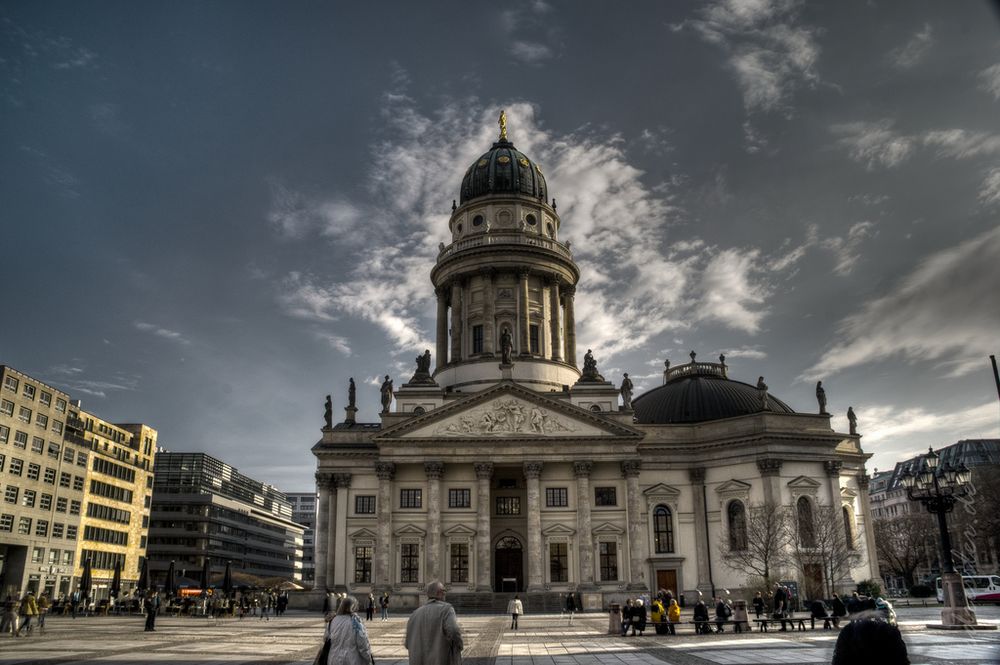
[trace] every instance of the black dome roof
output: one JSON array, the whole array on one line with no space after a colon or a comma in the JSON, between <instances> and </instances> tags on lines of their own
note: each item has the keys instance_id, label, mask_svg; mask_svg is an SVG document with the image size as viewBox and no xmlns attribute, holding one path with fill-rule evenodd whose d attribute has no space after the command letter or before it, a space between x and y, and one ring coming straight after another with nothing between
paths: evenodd
<instances>
[{"instance_id":1,"label":"black dome roof","mask_svg":"<svg viewBox=\"0 0 1000 665\"><path fill-rule=\"evenodd\" d=\"M507 194L529 196L547 202L547 187L545 179L538 166L515 148L513 144L504 138L494 143L491 149L470 166L463 179L460 194L460 202L464 203L477 197L493 194Z\"/></svg>"},{"instance_id":2,"label":"black dome roof","mask_svg":"<svg viewBox=\"0 0 1000 665\"><path fill-rule=\"evenodd\" d=\"M762 412L760 391L752 385L723 377L724 372L682 372L691 365L682 365L674 369L683 371L677 376L668 375L668 382L635 398L632 403L636 420L639 424L670 424L695 423L746 415ZM776 413L795 413L787 404L768 393L768 406L770 411Z\"/></svg>"}]
</instances>

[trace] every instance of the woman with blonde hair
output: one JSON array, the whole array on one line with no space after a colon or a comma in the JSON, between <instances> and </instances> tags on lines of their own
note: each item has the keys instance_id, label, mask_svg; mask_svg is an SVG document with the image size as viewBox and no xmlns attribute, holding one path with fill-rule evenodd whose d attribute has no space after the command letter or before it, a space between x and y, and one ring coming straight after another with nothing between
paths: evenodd
<instances>
[{"instance_id":1,"label":"woman with blonde hair","mask_svg":"<svg viewBox=\"0 0 1000 665\"><path fill-rule=\"evenodd\" d=\"M368 637L362 621L355 613L358 606L357 600L351 596L345 596L340 601L335 615L327 626L325 637L329 642L329 650L327 665L370 665L374 662Z\"/></svg>"}]
</instances>

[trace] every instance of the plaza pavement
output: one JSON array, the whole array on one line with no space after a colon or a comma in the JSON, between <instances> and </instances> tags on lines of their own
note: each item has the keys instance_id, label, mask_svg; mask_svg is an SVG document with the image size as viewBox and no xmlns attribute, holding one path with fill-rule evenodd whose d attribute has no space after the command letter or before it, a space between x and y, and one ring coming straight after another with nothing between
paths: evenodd
<instances>
[{"instance_id":1,"label":"plaza pavement","mask_svg":"<svg viewBox=\"0 0 1000 665\"><path fill-rule=\"evenodd\" d=\"M323 623L319 615L295 612L265 622L251 616L243 620L158 617L156 633L144 633L142 617L48 617L46 633L17 638L0 635L0 665L123 665L159 663L175 665L265 663L309 665L321 643ZM799 664L830 663L836 635L833 631L733 634L695 636L686 627L679 636L659 636L649 630L643 638L607 635L608 621L606 614L577 615L571 626L566 616L529 614L521 619L519 631L509 631L509 616L460 616L466 643L465 662L470 665L707 665L795 663ZM940 616L935 608L900 610L900 621L913 665L974 665L1000 662L1000 631L961 633L930 631L923 626ZM394 616L386 624L377 620L367 623L377 665L403 665L408 662L403 644L406 616ZM976 608L981 620L1000 624L1000 607Z\"/></svg>"}]
</instances>

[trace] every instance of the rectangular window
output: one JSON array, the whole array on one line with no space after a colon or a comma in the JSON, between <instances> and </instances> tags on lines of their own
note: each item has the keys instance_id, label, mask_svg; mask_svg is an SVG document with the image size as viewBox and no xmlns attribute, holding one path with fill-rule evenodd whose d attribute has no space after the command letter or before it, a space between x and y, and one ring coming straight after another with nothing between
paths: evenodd
<instances>
[{"instance_id":1,"label":"rectangular window","mask_svg":"<svg viewBox=\"0 0 1000 665\"><path fill-rule=\"evenodd\" d=\"M68 506L68 499L64 497L57 497L56 502L56 512L66 513Z\"/></svg>"},{"instance_id":2,"label":"rectangular window","mask_svg":"<svg viewBox=\"0 0 1000 665\"><path fill-rule=\"evenodd\" d=\"M616 487L595 487L595 506L617 506L617 502Z\"/></svg>"},{"instance_id":3,"label":"rectangular window","mask_svg":"<svg viewBox=\"0 0 1000 665\"><path fill-rule=\"evenodd\" d=\"M99 496L127 503L132 503L133 499L133 491L95 480L91 480L90 487L90 493Z\"/></svg>"},{"instance_id":4,"label":"rectangular window","mask_svg":"<svg viewBox=\"0 0 1000 665\"><path fill-rule=\"evenodd\" d=\"M52 538L62 538L64 534L64 523L53 523L52 528Z\"/></svg>"},{"instance_id":5,"label":"rectangular window","mask_svg":"<svg viewBox=\"0 0 1000 665\"><path fill-rule=\"evenodd\" d=\"M82 491L84 488L84 478L79 476L74 476L73 483L73 489L75 490Z\"/></svg>"},{"instance_id":6,"label":"rectangular window","mask_svg":"<svg viewBox=\"0 0 1000 665\"><path fill-rule=\"evenodd\" d=\"M47 537L48 535L49 522L47 520L43 520L39 519L36 524L35 533L36 537Z\"/></svg>"},{"instance_id":7,"label":"rectangular window","mask_svg":"<svg viewBox=\"0 0 1000 665\"><path fill-rule=\"evenodd\" d=\"M568 488L546 488L546 507L568 507Z\"/></svg>"},{"instance_id":8,"label":"rectangular window","mask_svg":"<svg viewBox=\"0 0 1000 665\"><path fill-rule=\"evenodd\" d=\"M66 410L67 404L66 400L60 398L56 398L56 404L55 408L57 412L64 413Z\"/></svg>"},{"instance_id":9,"label":"rectangular window","mask_svg":"<svg viewBox=\"0 0 1000 665\"><path fill-rule=\"evenodd\" d=\"M568 547L567 543L550 543L550 578L551 582L568 582Z\"/></svg>"},{"instance_id":10,"label":"rectangular window","mask_svg":"<svg viewBox=\"0 0 1000 665\"><path fill-rule=\"evenodd\" d=\"M74 558L74 552L71 550L64 550L62 560L64 566L69 566L73 564ZM124 555L118 555L114 555L122 558L122 564L124 568Z\"/></svg>"},{"instance_id":11,"label":"rectangular window","mask_svg":"<svg viewBox=\"0 0 1000 665\"><path fill-rule=\"evenodd\" d=\"M31 531L32 522L32 518L23 516L19 518L18 527L18 534L23 535L30 535Z\"/></svg>"},{"instance_id":12,"label":"rectangular window","mask_svg":"<svg viewBox=\"0 0 1000 665\"><path fill-rule=\"evenodd\" d=\"M613 542L599 542L600 575L602 581L618 581L617 553L617 544Z\"/></svg>"},{"instance_id":13,"label":"rectangular window","mask_svg":"<svg viewBox=\"0 0 1000 665\"><path fill-rule=\"evenodd\" d=\"M61 472L60 477L60 481L59 483L60 487L69 488L72 482L72 474L65 472Z\"/></svg>"},{"instance_id":14,"label":"rectangular window","mask_svg":"<svg viewBox=\"0 0 1000 665\"><path fill-rule=\"evenodd\" d=\"M94 518L101 519L127 525L131 522L131 513L129 511L91 502L87 503L87 515Z\"/></svg>"},{"instance_id":15,"label":"rectangular window","mask_svg":"<svg viewBox=\"0 0 1000 665\"><path fill-rule=\"evenodd\" d=\"M49 565L58 565L59 560L60 550L50 549L49 554L48 561Z\"/></svg>"},{"instance_id":16,"label":"rectangular window","mask_svg":"<svg viewBox=\"0 0 1000 665\"><path fill-rule=\"evenodd\" d=\"M375 495L357 495L355 498L355 514L375 514L376 510L376 499Z\"/></svg>"},{"instance_id":17,"label":"rectangular window","mask_svg":"<svg viewBox=\"0 0 1000 665\"><path fill-rule=\"evenodd\" d=\"M401 489L400 494L400 508L422 508L422 489Z\"/></svg>"},{"instance_id":18,"label":"rectangular window","mask_svg":"<svg viewBox=\"0 0 1000 665\"><path fill-rule=\"evenodd\" d=\"M68 446L63 449L62 461L67 463L72 464L74 459L74 451Z\"/></svg>"},{"instance_id":19,"label":"rectangular window","mask_svg":"<svg viewBox=\"0 0 1000 665\"><path fill-rule=\"evenodd\" d=\"M44 474L43 481L48 484L55 485L56 470L52 468L46 467Z\"/></svg>"},{"instance_id":20,"label":"rectangular window","mask_svg":"<svg viewBox=\"0 0 1000 665\"><path fill-rule=\"evenodd\" d=\"M81 502L78 500L70 500L70 507L69 514L74 515L80 515L81 509Z\"/></svg>"},{"instance_id":21,"label":"rectangular window","mask_svg":"<svg viewBox=\"0 0 1000 665\"><path fill-rule=\"evenodd\" d=\"M26 383L25 382L22 394L25 397L29 399L34 400L36 393L36 387Z\"/></svg>"},{"instance_id":22,"label":"rectangular window","mask_svg":"<svg viewBox=\"0 0 1000 665\"><path fill-rule=\"evenodd\" d=\"M467 488L460 488L458 489L449 489L449 508L469 508L471 505L471 490Z\"/></svg>"},{"instance_id":23,"label":"rectangular window","mask_svg":"<svg viewBox=\"0 0 1000 665\"><path fill-rule=\"evenodd\" d=\"M52 494L42 493L39 500L39 509L46 511L50 511L52 508Z\"/></svg>"},{"instance_id":24,"label":"rectangular window","mask_svg":"<svg viewBox=\"0 0 1000 665\"><path fill-rule=\"evenodd\" d=\"M520 515L520 497L510 497L498 496L496 499L496 515L501 516Z\"/></svg>"},{"instance_id":25,"label":"rectangular window","mask_svg":"<svg viewBox=\"0 0 1000 665\"><path fill-rule=\"evenodd\" d=\"M77 531L78 529L76 525L66 525L66 539L72 540L76 540L77 536Z\"/></svg>"},{"instance_id":26,"label":"rectangular window","mask_svg":"<svg viewBox=\"0 0 1000 665\"><path fill-rule=\"evenodd\" d=\"M14 519L14 515L10 514L0 514L0 531L7 532L11 532L13 528Z\"/></svg>"},{"instance_id":27,"label":"rectangular window","mask_svg":"<svg viewBox=\"0 0 1000 665\"><path fill-rule=\"evenodd\" d=\"M16 431L15 435L14 444L17 448L26 449L27 445L28 437L27 433L22 431Z\"/></svg>"},{"instance_id":28,"label":"rectangular window","mask_svg":"<svg viewBox=\"0 0 1000 665\"><path fill-rule=\"evenodd\" d=\"M453 543L450 547L450 557L451 583L467 583L469 574L469 549L467 543Z\"/></svg>"},{"instance_id":29,"label":"rectangular window","mask_svg":"<svg viewBox=\"0 0 1000 665\"><path fill-rule=\"evenodd\" d=\"M529 325L529 342L530 352L533 354L540 354L539 331L539 325Z\"/></svg>"},{"instance_id":30,"label":"rectangular window","mask_svg":"<svg viewBox=\"0 0 1000 665\"><path fill-rule=\"evenodd\" d=\"M111 476L129 483L135 483L135 472L131 469L98 457L93 459L93 470L99 473Z\"/></svg>"},{"instance_id":31,"label":"rectangular window","mask_svg":"<svg viewBox=\"0 0 1000 665\"><path fill-rule=\"evenodd\" d=\"M83 540L99 542L122 546L127 546L129 533L106 528L87 525L84 529Z\"/></svg>"},{"instance_id":32,"label":"rectangular window","mask_svg":"<svg viewBox=\"0 0 1000 665\"><path fill-rule=\"evenodd\" d=\"M401 546L401 560L400 581L403 583L417 583L419 580L419 544L411 543L403 543Z\"/></svg>"},{"instance_id":33,"label":"rectangular window","mask_svg":"<svg viewBox=\"0 0 1000 665\"><path fill-rule=\"evenodd\" d=\"M32 549L31 563L41 563L44 559L44 548L36 547Z\"/></svg>"},{"instance_id":34,"label":"rectangular window","mask_svg":"<svg viewBox=\"0 0 1000 665\"><path fill-rule=\"evenodd\" d=\"M19 381L14 377L9 375L5 377L4 383L4 387L8 390L16 393L19 385Z\"/></svg>"},{"instance_id":35,"label":"rectangular window","mask_svg":"<svg viewBox=\"0 0 1000 665\"><path fill-rule=\"evenodd\" d=\"M31 480L38 480L39 478L41 468L40 465L33 463L29 463L28 468L27 474L27 478Z\"/></svg>"},{"instance_id":36,"label":"rectangular window","mask_svg":"<svg viewBox=\"0 0 1000 665\"><path fill-rule=\"evenodd\" d=\"M9 433L10 431L8 427L0 425L0 443L7 444L9 437Z\"/></svg>"},{"instance_id":37,"label":"rectangular window","mask_svg":"<svg viewBox=\"0 0 1000 665\"><path fill-rule=\"evenodd\" d=\"M23 466L23 460L16 458L11 458L9 466L9 473L13 475L19 476L22 474Z\"/></svg>"},{"instance_id":38,"label":"rectangular window","mask_svg":"<svg viewBox=\"0 0 1000 665\"><path fill-rule=\"evenodd\" d=\"M41 413L36 413L35 424L43 429L47 429L49 420L47 416Z\"/></svg>"},{"instance_id":39,"label":"rectangular window","mask_svg":"<svg viewBox=\"0 0 1000 665\"><path fill-rule=\"evenodd\" d=\"M47 451L48 457L58 460L60 453L60 448L59 444L50 441L48 445Z\"/></svg>"},{"instance_id":40,"label":"rectangular window","mask_svg":"<svg viewBox=\"0 0 1000 665\"><path fill-rule=\"evenodd\" d=\"M3 471L5 463L5 457L4 455L0 455L0 471Z\"/></svg>"},{"instance_id":41,"label":"rectangular window","mask_svg":"<svg viewBox=\"0 0 1000 665\"><path fill-rule=\"evenodd\" d=\"M86 453L82 452L77 452L77 458L76 462L77 466L86 467L88 462L88 457Z\"/></svg>"},{"instance_id":42,"label":"rectangular window","mask_svg":"<svg viewBox=\"0 0 1000 665\"><path fill-rule=\"evenodd\" d=\"M23 406L19 408L18 419L26 423L30 423L32 418L32 413L31 409Z\"/></svg>"},{"instance_id":43,"label":"rectangular window","mask_svg":"<svg viewBox=\"0 0 1000 665\"><path fill-rule=\"evenodd\" d=\"M373 548L370 546L360 546L354 548L355 554L355 583L362 583L367 584L372 582L372 556Z\"/></svg>"},{"instance_id":44,"label":"rectangular window","mask_svg":"<svg viewBox=\"0 0 1000 665\"><path fill-rule=\"evenodd\" d=\"M472 328L472 354L478 354L483 352L483 325L474 325Z\"/></svg>"},{"instance_id":45,"label":"rectangular window","mask_svg":"<svg viewBox=\"0 0 1000 665\"><path fill-rule=\"evenodd\" d=\"M22 504L24 507L33 508L35 505L37 493L33 490L26 489L22 496Z\"/></svg>"},{"instance_id":46,"label":"rectangular window","mask_svg":"<svg viewBox=\"0 0 1000 665\"><path fill-rule=\"evenodd\" d=\"M52 399L52 394L45 391L41 391L39 398L40 403L45 406L50 406Z\"/></svg>"},{"instance_id":47,"label":"rectangular window","mask_svg":"<svg viewBox=\"0 0 1000 665\"><path fill-rule=\"evenodd\" d=\"M4 399L0 401L0 412L1 414L13 417L14 406L14 402Z\"/></svg>"},{"instance_id":48,"label":"rectangular window","mask_svg":"<svg viewBox=\"0 0 1000 665\"><path fill-rule=\"evenodd\" d=\"M32 437L32 444L31 448L32 452L40 454L44 451L45 440L40 437Z\"/></svg>"},{"instance_id":49,"label":"rectangular window","mask_svg":"<svg viewBox=\"0 0 1000 665\"><path fill-rule=\"evenodd\" d=\"M52 424L52 428L51 428L53 432L59 434L63 434L64 428L64 423L59 420L53 419Z\"/></svg>"}]
</instances>

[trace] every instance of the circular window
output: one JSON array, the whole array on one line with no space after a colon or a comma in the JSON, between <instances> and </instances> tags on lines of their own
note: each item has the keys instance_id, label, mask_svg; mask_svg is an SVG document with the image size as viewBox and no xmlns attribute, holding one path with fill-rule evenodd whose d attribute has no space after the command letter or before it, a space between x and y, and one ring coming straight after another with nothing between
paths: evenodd
<instances>
[{"instance_id":1,"label":"circular window","mask_svg":"<svg viewBox=\"0 0 1000 665\"><path fill-rule=\"evenodd\" d=\"M533 214L528 214L525 218L526 223L529 225L534 226L537 224L537 220Z\"/></svg>"},{"instance_id":2,"label":"circular window","mask_svg":"<svg viewBox=\"0 0 1000 665\"><path fill-rule=\"evenodd\" d=\"M421 415L425 413L425 409L421 406L417 406L412 410L413 415Z\"/></svg>"},{"instance_id":3,"label":"circular window","mask_svg":"<svg viewBox=\"0 0 1000 665\"><path fill-rule=\"evenodd\" d=\"M482 224L484 220L482 216L481 215L477 215L472 219L473 226L479 227L478 226L482 225Z\"/></svg>"},{"instance_id":4,"label":"circular window","mask_svg":"<svg viewBox=\"0 0 1000 665\"><path fill-rule=\"evenodd\" d=\"M457 225L457 232L460 233L462 232L463 226L461 223Z\"/></svg>"},{"instance_id":5,"label":"circular window","mask_svg":"<svg viewBox=\"0 0 1000 665\"><path fill-rule=\"evenodd\" d=\"M590 410L593 412L599 412L601 411L601 407L597 404L593 404L592 406L591 404Z\"/></svg>"}]
</instances>

